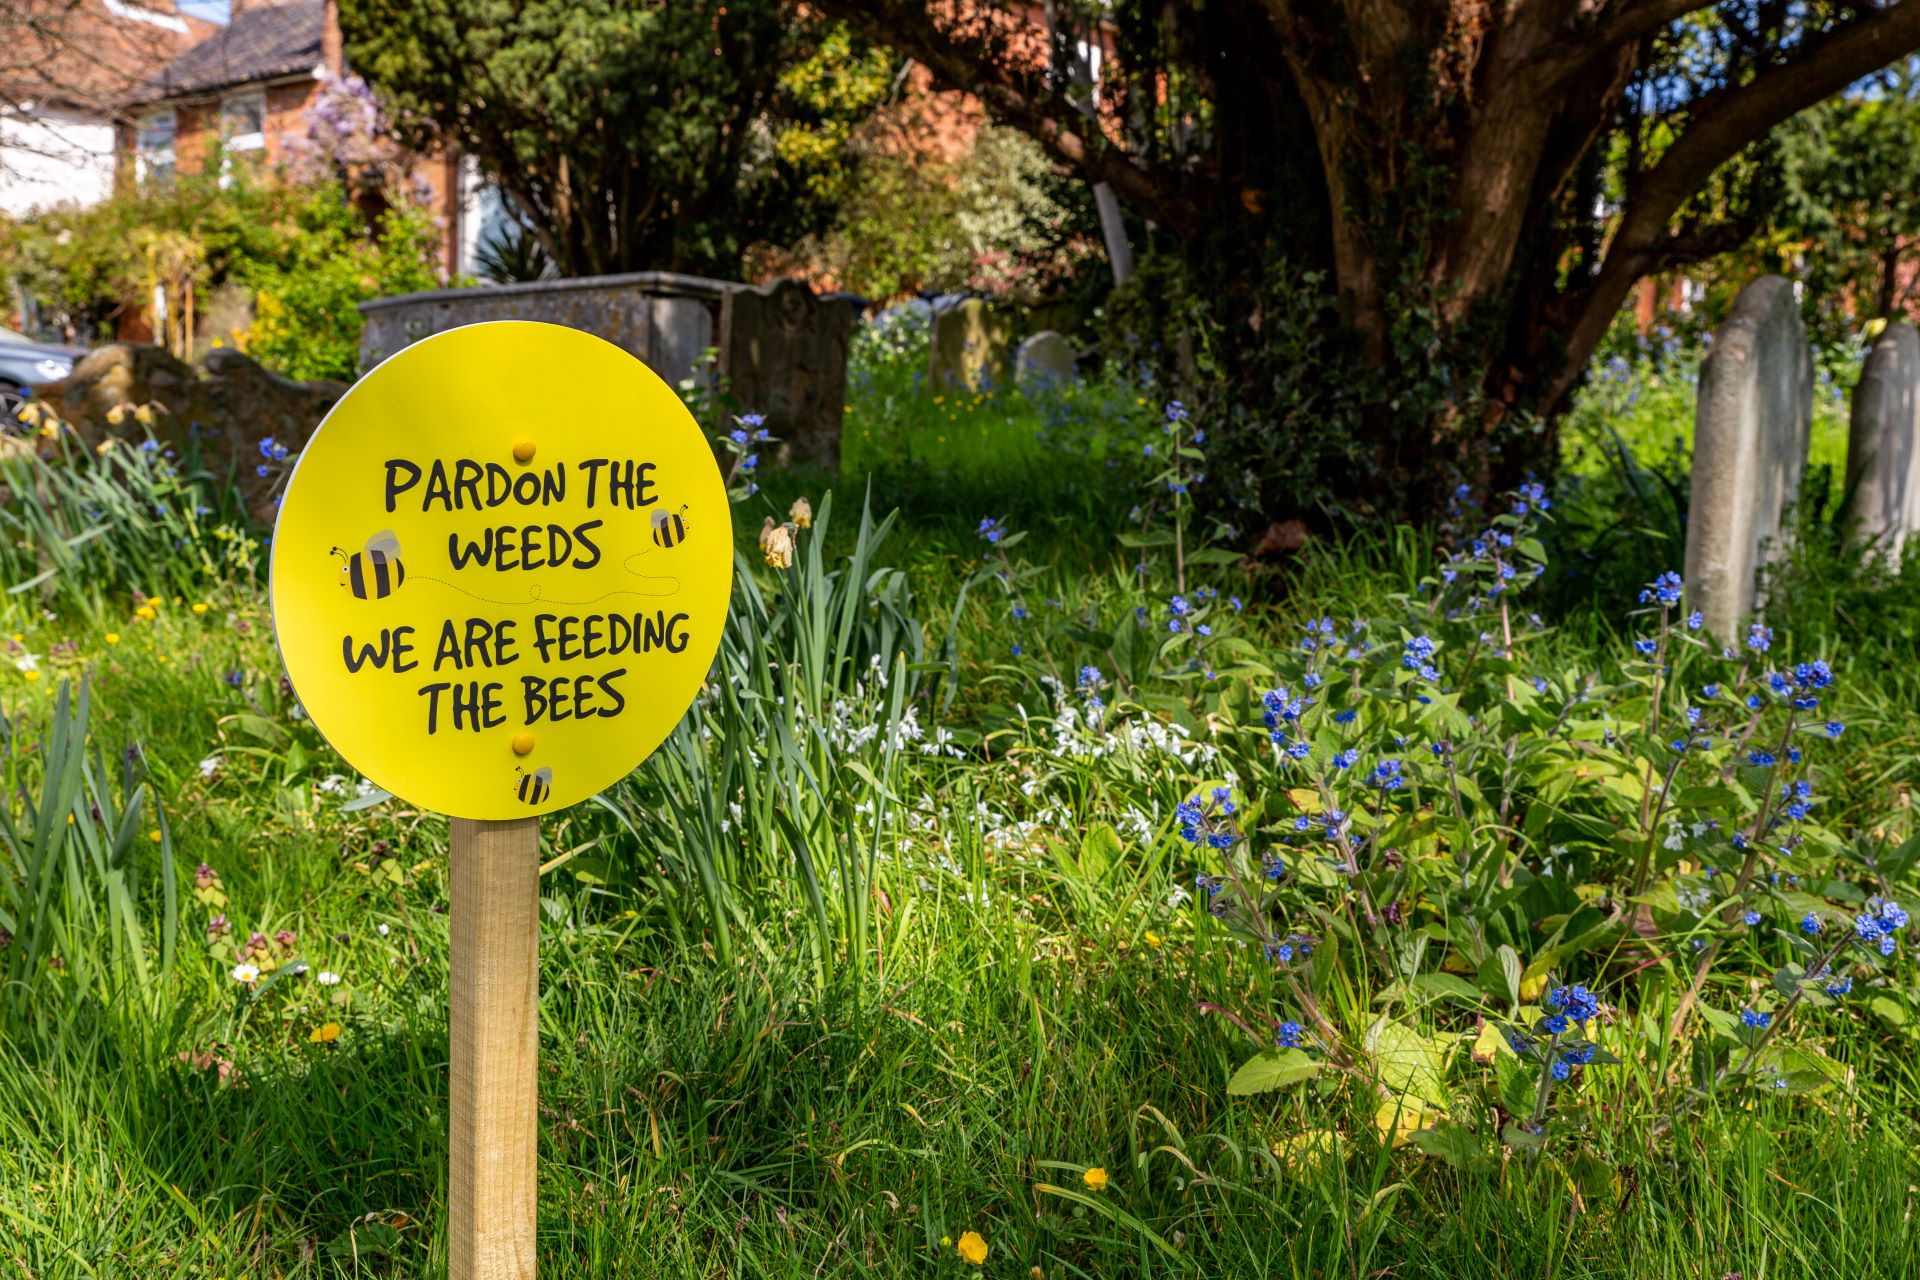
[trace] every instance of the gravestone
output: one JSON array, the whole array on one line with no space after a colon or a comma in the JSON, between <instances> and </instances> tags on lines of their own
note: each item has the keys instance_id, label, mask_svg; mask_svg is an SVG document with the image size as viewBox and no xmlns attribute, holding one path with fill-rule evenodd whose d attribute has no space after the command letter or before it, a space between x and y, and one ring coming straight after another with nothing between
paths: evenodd
<instances>
[{"instance_id":1,"label":"gravestone","mask_svg":"<svg viewBox=\"0 0 1920 1280\"><path fill-rule=\"evenodd\" d=\"M927 383L937 392L956 390L981 391L1003 381L1013 332L1013 319L990 308L984 300L970 297L942 309L935 305Z\"/></svg>"},{"instance_id":2,"label":"gravestone","mask_svg":"<svg viewBox=\"0 0 1920 1280\"><path fill-rule=\"evenodd\" d=\"M599 336L637 357L673 387L716 377L728 385L739 412L764 414L767 428L780 442L776 455L781 462L807 461L837 468L839 434L844 413L845 368L852 321L864 303L851 295L815 296L802 282L785 280L759 287L663 271L406 294L364 303L360 361L365 370L419 339L456 327L489 321L526 320L559 324ZM566 375L565 370L502 369L502 389ZM698 368L700 356L711 347L718 350L717 369Z\"/></svg>"},{"instance_id":3,"label":"gravestone","mask_svg":"<svg viewBox=\"0 0 1920 1280\"><path fill-rule=\"evenodd\" d=\"M1757 605L1757 575L1777 545L1783 514L1797 496L1806 465L1810 438L1813 377L1811 350L1791 282L1777 276L1763 276L1744 287L1717 333L1701 369L1692 462L1692 492L1685 553L1685 576L1690 606L1704 613L1707 626L1725 642L1732 642L1744 617Z\"/></svg>"},{"instance_id":4,"label":"gravestone","mask_svg":"<svg viewBox=\"0 0 1920 1280\"><path fill-rule=\"evenodd\" d=\"M1016 382L1024 391L1044 390L1074 379L1076 375L1075 353L1071 343L1061 334L1052 330L1041 330L1021 342L1014 354L1014 373Z\"/></svg>"},{"instance_id":5,"label":"gravestone","mask_svg":"<svg viewBox=\"0 0 1920 1280\"><path fill-rule=\"evenodd\" d=\"M838 470L840 429L844 410L847 356L853 321L862 304L850 297L818 297L800 281L785 279L757 288L738 288L726 293L721 305L718 343L721 367L731 395L745 410L762 413L777 440L776 457L781 464L807 463Z\"/></svg>"},{"instance_id":6,"label":"gravestone","mask_svg":"<svg viewBox=\"0 0 1920 1280\"><path fill-rule=\"evenodd\" d=\"M1852 399L1846 482L1848 528L1854 538L1883 547L1897 564L1903 542L1920 526L1920 334L1906 321L1889 324L1873 343Z\"/></svg>"},{"instance_id":7,"label":"gravestone","mask_svg":"<svg viewBox=\"0 0 1920 1280\"><path fill-rule=\"evenodd\" d=\"M547 280L506 285L436 290L382 298L359 305L364 319L360 348L360 367L368 369L407 345L429 335L468 324L505 320L529 320L560 324L600 336L642 360L673 387L693 376L695 362L703 351L713 345L720 304L727 293L744 285L663 271L623 275ZM508 377L538 376L542 371L502 371Z\"/></svg>"}]
</instances>

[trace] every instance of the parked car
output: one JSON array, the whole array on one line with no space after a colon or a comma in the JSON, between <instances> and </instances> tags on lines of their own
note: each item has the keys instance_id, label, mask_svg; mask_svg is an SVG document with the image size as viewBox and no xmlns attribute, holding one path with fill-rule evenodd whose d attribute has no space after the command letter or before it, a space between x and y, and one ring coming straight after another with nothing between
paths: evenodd
<instances>
[{"instance_id":1,"label":"parked car","mask_svg":"<svg viewBox=\"0 0 1920 1280\"><path fill-rule=\"evenodd\" d=\"M85 349L37 342L13 330L0 327L0 421L13 422L16 411L39 386L65 378L79 359L86 354Z\"/></svg>"}]
</instances>

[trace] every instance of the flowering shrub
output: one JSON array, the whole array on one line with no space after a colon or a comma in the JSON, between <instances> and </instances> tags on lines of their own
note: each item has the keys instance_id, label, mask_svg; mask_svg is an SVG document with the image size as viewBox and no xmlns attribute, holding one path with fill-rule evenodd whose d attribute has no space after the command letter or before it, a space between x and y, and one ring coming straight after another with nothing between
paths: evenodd
<instances>
[{"instance_id":1,"label":"flowering shrub","mask_svg":"<svg viewBox=\"0 0 1920 1280\"><path fill-rule=\"evenodd\" d=\"M1536 1146L1553 1132L1549 1100L1586 1071L1652 1045L1629 1043L1620 1018L1662 988L1673 996L1667 1038L1677 1040L1695 1014L1708 1023L1694 1073L1701 1084L1793 1090L1830 1084L1829 1063L1777 1047L1787 1021L1844 1003L1857 983L1882 984L1909 917L1890 895L1895 864L1824 824L1820 747L1846 732L1830 708L1836 679L1825 661L1774 664L1771 631L1756 623L1736 647L1708 638L1677 574L1665 573L1641 591L1629 639L1611 670L1570 669L1551 660L1550 630L1515 600L1545 569L1537 530L1550 502L1532 483L1457 543L1393 618L1313 621L1263 691L1245 691L1222 743L1223 782L1195 792L1173 812L1173 827L1199 866L1193 883L1221 937L1257 948L1274 970L1272 1007L1258 1012L1273 1044L1235 1078L1236 1093L1279 1087L1330 1067L1370 1074L1400 1114L1426 1115L1449 1101L1439 1069L1414 1078L1390 1061L1417 1033L1381 1018L1362 1045L1348 1044L1320 1008L1328 988L1353 983L1438 994L1475 1010L1458 1016L1462 1035L1490 1015L1499 1032L1478 1042L1500 1065L1499 1134L1510 1146ZM1769 971L1764 992L1739 1013L1707 999L1709 981Z\"/></svg>"},{"instance_id":2,"label":"flowering shrub","mask_svg":"<svg viewBox=\"0 0 1920 1280\"><path fill-rule=\"evenodd\" d=\"M1233 1019L1260 1045L1228 1084L1234 1094L1259 1093L1342 1072L1378 1091L1380 1132L1470 1164L1493 1139L1529 1152L1591 1119L1581 1100L1586 1073L1690 1043L1696 1087L1810 1091L1832 1085L1833 1060L1794 1045L1796 1020L1849 1015L1857 990L1886 986L1906 924L1914 850L1827 825L1833 786L1821 750L1847 733L1826 661L1782 662L1763 623L1728 645L1707 634L1678 574L1663 572L1639 592L1615 652L1570 665L1548 624L1521 601L1548 570L1541 531L1553 506L1542 484L1527 483L1487 513L1459 493L1437 565L1383 617L1313 617L1278 658L1215 631L1242 614L1241 600L1184 577L1209 561L1190 554L1182 497L1204 472L1204 434L1171 405L1167 457L1148 482L1169 516L1157 537L1132 534L1134 627L1109 627L1089 610L1065 625L1037 625L1044 573L1014 552L1024 534L997 517L980 521L984 580L1003 589L1014 642L1001 660L1042 690L1054 714L1030 739L1062 772L1092 767L1106 789L1142 797L1119 826L1148 845L1169 832L1190 861L1190 896L1204 913L1197 935L1258 957L1270 975L1254 996L1224 994L1202 1007ZM1452 1068L1448 1031L1471 1043L1474 1063L1493 1067L1493 1090L1476 1108ZM1378 992L1389 1007L1360 1032L1327 1010L1330 993ZM1395 999L1433 1003L1437 1033L1390 1012ZM1142 733L1183 735L1142 755ZM1164 809L1145 799L1190 778ZM1641 1012L1658 1008L1665 1024L1651 1031Z\"/></svg>"}]
</instances>

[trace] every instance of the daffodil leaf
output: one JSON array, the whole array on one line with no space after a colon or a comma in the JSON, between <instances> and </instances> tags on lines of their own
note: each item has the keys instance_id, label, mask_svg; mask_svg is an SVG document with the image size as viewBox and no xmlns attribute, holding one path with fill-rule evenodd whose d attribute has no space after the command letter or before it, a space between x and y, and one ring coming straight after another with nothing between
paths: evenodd
<instances>
[{"instance_id":1,"label":"daffodil leaf","mask_svg":"<svg viewBox=\"0 0 1920 1280\"><path fill-rule=\"evenodd\" d=\"M1324 1069L1325 1063L1298 1049L1276 1049L1266 1051L1247 1061L1237 1070L1227 1085L1229 1095L1242 1096L1268 1092L1305 1081Z\"/></svg>"}]
</instances>

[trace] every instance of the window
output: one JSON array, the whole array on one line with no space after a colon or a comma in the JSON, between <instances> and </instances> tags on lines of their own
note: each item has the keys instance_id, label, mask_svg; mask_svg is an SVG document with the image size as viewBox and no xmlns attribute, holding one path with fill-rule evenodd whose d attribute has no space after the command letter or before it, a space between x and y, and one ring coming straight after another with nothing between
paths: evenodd
<instances>
[{"instance_id":1,"label":"window","mask_svg":"<svg viewBox=\"0 0 1920 1280\"><path fill-rule=\"evenodd\" d=\"M222 153L222 184L226 185L235 162L257 162L264 154L264 125L265 111L263 94L257 92L226 98L220 103L219 124Z\"/></svg>"},{"instance_id":2,"label":"window","mask_svg":"<svg viewBox=\"0 0 1920 1280\"><path fill-rule=\"evenodd\" d=\"M139 122L136 149L136 176L139 180L160 183L169 182L174 172L175 160L174 146L176 125L174 114L170 109L142 117Z\"/></svg>"}]
</instances>

